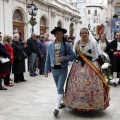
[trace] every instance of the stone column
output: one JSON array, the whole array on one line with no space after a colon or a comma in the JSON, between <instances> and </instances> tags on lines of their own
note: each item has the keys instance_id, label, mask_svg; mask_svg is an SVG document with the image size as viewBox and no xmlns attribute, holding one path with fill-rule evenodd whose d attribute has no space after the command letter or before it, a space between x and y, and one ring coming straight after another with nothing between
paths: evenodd
<instances>
[{"instance_id":1,"label":"stone column","mask_svg":"<svg viewBox=\"0 0 120 120\"><path fill-rule=\"evenodd\" d=\"M56 14L53 12L51 12L51 24L50 22L51 26L51 30L49 31L53 30L56 25L56 21L55 20ZM54 37L55 36L51 35L51 39L54 39Z\"/></svg>"},{"instance_id":2,"label":"stone column","mask_svg":"<svg viewBox=\"0 0 120 120\"><path fill-rule=\"evenodd\" d=\"M1 15L0 24L0 32L2 32L2 37L4 34L4 20L3 7L3 2L5 1L0 0L0 17Z\"/></svg>"},{"instance_id":3,"label":"stone column","mask_svg":"<svg viewBox=\"0 0 120 120\"><path fill-rule=\"evenodd\" d=\"M70 18L68 17L65 18L66 24L67 33L68 37L69 35L70 28L69 30L70 23Z\"/></svg>"},{"instance_id":4,"label":"stone column","mask_svg":"<svg viewBox=\"0 0 120 120\"><path fill-rule=\"evenodd\" d=\"M56 14L53 12L51 12L51 28L53 29L56 25L56 21L55 20Z\"/></svg>"}]
</instances>

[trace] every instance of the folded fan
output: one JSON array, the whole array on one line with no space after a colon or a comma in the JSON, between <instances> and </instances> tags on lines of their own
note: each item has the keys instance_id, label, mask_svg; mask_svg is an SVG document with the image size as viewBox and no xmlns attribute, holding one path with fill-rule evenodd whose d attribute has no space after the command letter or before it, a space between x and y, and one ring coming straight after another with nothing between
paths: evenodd
<instances>
[{"instance_id":1,"label":"folded fan","mask_svg":"<svg viewBox=\"0 0 120 120\"><path fill-rule=\"evenodd\" d=\"M5 63L11 61L7 58L0 57L0 59L1 63Z\"/></svg>"}]
</instances>

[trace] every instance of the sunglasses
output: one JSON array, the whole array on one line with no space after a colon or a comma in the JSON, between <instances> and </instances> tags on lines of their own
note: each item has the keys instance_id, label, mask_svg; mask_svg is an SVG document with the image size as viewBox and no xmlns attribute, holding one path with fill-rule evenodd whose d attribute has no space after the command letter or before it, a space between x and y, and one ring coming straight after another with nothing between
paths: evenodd
<instances>
[{"instance_id":1,"label":"sunglasses","mask_svg":"<svg viewBox=\"0 0 120 120\"><path fill-rule=\"evenodd\" d=\"M0 37L2 37L1 35Z\"/></svg>"}]
</instances>

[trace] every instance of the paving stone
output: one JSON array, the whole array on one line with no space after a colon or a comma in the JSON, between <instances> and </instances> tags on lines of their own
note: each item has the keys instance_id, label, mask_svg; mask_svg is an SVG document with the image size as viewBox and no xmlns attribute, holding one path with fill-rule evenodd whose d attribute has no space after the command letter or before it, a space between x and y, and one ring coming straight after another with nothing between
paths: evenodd
<instances>
[{"instance_id":1,"label":"paving stone","mask_svg":"<svg viewBox=\"0 0 120 120\"><path fill-rule=\"evenodd\" d=\"M29 80L27 82L23 82L16 84L14 84L14 87L6 87L9 89L6 91L0 91L0 120L120 120L120 103L120 85L116 86L118 87L111 86L110 95L111 100L110 102L110 106L105 110L101 112L86 113L78 112L72 110L68 108L60 109L60 113L58 117L54 117L53 113L55 105L56 99L56 93L57 95L56 88L53 78L52 79L52 74L50 73L48 78L46 78L42 75L39 75L35 77L30 77L28 72L26 72L25 75L25 79ZM11 75L11 78L13 78L13 75ZM69 67L70 68L71 64Z\"/></svg>"}]
</instances>

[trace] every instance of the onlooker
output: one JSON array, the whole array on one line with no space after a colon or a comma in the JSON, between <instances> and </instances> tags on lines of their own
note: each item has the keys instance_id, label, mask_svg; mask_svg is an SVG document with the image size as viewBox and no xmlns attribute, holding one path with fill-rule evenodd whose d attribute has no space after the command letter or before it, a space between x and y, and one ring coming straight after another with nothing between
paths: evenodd
<instances>
[{"instance_id":1,"label":"onlooker","mask_svg":"<svg viewBox=\"0 0 120 120\"><path fill-rule=\"evenodd\" d=\"M22 45L23 39L20 35L18 31L19 30L14 30L13 32L13 36L15 34L19 34L19 41Z\"/></svg>"},{"instance_id":2,"label":"onlooker","mask_svg":"<svg viewBox=\"0 0 120 120\"><path fill-rule=\"evenodd\" d=\"M12 71L14 75L14 82L17 83L21 82L25 82L28 81L24 79L24 74L23 74L25 71L25 57L26 57L20 42L19 41L19 35L18 34L14 34L13 36L12 49L13 47L14 59L12 69Z\"/></svg>"},{"instance_id":3,"label":"onlooker","mask_svg":"<svg viewBox=\"0 0 120 120\"><path fill-rule=\"evenodd\" d=\"M46 57L47 49L45 42L45 38L44 35L41 35L40 37L40 41L38 42L38 46L40 54L39 59L39 68L38 66L39 70L39 74L44 75L44 70Z\"/></svg>"},{"instance_id":4,"label":"onlooker","mask_svg":"<svg viewBox=\"0 0 120 120\"><path fill-rule=\"evenodd\" d=\"M10 70L9 63L8 62L4 63L3 64L0 60L0 90L7 90L7 88L4 88L2 85L2 77L3 77L8 74L9 74ZM9 58L9 60L11 56L6 52L4 45L0 42L0 57ZM2 41L2 36L0 32L0 41Z\"/></svg>"},{"instance_id":5,"label":"onlooker","mask_svg":"<svg viewBox=\"0 0 120 120\"><path fill-rule=\"evenodd\" d=\"M114 86L117 86L117 84L120 84L120 32L117 32L116 35L116 39L111 42L110 45L110 52L112 53L112 57L111 58L113 59L111 59L113 67L113 72L114 82L115 80ZM117 83L117 73L119 77L119 81Z\"/></svg>"},{"instance_id":6,"label":"onlooker","mask_svg":"<svg viewBox=\"0 0 120 120\"><path fill-rule=\"evenodd\" d=\"M48 47L52 42L52 40L51 42L48 36L45 36L45 41L47 49Z\"/></svg>"},{"instance_id":7,"label":"onlooker","mask_svg":"<svg viewBox=\"0 0 120 120\"><path fill-rule=\"evenodd\" d=\"M36 39L36 34L34 33L32 33L31 36L27 41L27 45L30 52L30 54L28 58L29 60L28 59L29 63L29 66L30 76L36 76L37 74L36 73L37 61L37 57L39 53L38 46Z\"/></svg>"},{"instance_id":8,"label":"onlooker","mask_svg":"<svg viewBox=\"0 0 120 120\"><path fill-rule=\"evenodd\" d=\"M0 31L0 43L4 44L3 43L2 40L2 36Z\"/></svg>"},{"instance_id":9,"label":"onlooker","mask_svg":"<svg viewBox=\"0 0 120 120\"><path fill-rule=\"evenodd\" d=\"M11 57L10 62L9 60L9 64L10 70L11 70L12 64L14 57L13 52L13 48L11 47L12 37L7 35L5 35L3 39L4 39L4 45L7 52L7 54L8 52ZM10 82L10 73L8 74L4 77L4 84L7 86L15 86L11 83ZM10 71L10 72L11 72L11 71Z\"/></svg>"}]
</instances>

